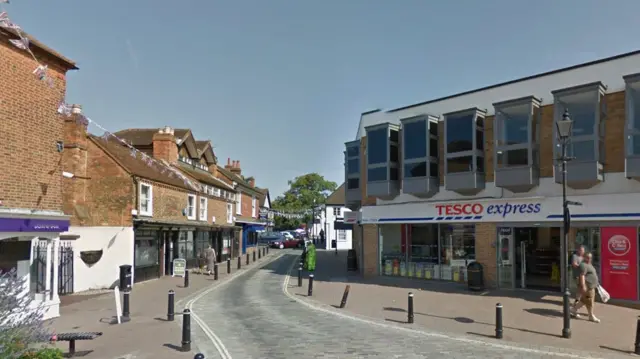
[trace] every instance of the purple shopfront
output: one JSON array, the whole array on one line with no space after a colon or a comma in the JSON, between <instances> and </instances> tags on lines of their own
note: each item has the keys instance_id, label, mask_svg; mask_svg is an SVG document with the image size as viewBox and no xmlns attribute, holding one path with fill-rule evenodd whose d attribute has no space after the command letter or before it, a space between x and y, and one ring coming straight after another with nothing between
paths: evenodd
<instances>
[{"instance_id":1,"label":"purple shopfront","mask_svg":"<svg viewBox=\"0 0 640 359\"><path fill-rule=\"evenodd\" d=\"M19 280L23 288L6 288L2 290L15 292L17 296L29 296L32 300L31 304L34 308L39 307L44 309L44 319L53 318L59 316L58 276L59 270L59 252L60 234L69 230L69 220L67 216L54 213L39 213L35 215L31 213L13 211L6 213L0 212L0 269L6 276L11 275ZM5 278L0 279L0 289L7 282Z\"/></svg>"}]
</instances>

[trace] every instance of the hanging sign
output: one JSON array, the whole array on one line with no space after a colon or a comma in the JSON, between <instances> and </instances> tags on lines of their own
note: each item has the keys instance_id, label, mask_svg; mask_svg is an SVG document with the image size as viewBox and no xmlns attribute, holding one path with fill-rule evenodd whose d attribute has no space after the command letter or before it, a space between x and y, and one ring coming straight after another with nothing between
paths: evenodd
<instances>
[{"instance_id":1,"label":"hanging sign","mask_svg":"<svg viewBox=\"0 0 640 359\"><path fill-rule=\"evenodd\" d=\"M638 300L638 268L637 227L602 227L601 230L601 273L600 283L609 293L613 299Z\"/></svg>"}]
</instances>

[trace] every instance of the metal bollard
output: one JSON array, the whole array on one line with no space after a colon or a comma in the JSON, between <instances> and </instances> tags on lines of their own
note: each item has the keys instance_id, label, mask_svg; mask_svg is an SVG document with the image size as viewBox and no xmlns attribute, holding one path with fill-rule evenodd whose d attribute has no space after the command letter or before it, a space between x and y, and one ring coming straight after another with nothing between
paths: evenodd
<instances>
[{"instance_id":1,"label":"metal bollard","mask_svg":"<svg viewBox=\"0 0 640 359\"><path fill-rule=\"evenodd\" d=\"M182 340L181 342L182 346L181 348L183 352L187 352L191 351L191 318L190 316L191 314L189 309L184 309L183 314Z\"/></svg>"},{"instance_id":2,"label":"metal bollard","mask_svg":"<svg viewBox=\"0 0 640 359\"><path fill-rule=\"evenodd\" d=\"M262 249L258 249L258 259L261 259Z\"/></svg>"},{"instance_id":3,"label":"metal bollard","mask_svg":"<svg viewBox=\"0 0 640 359\"><path fill-rule=\"evenodd\" d=\"M241 257L240 255L237 259L237 269L240 270L241 268Z\"/></svg>"},{"instance_id":4,"label":"metal bollard","mask_svg":"<svg viewBox=\"0 0 640 359\"><path fill-rule=\"evenodd\" d=\"M218 265L216 262L214 265L214 280L218 280L219 278L219 270Z\"/></svg>"},{"instance_id":5,"label":"metal bollard","mask_svg":"<svg viewBox=\"0 0 640 359\"><path fill-rule=\"evenodd\" d=\"M167 317L167 321L174 321L175 315L175 294L174 290L169 290L168 295L168 306Z\"/></svg>"},{"instance_id":6,"label":"metal bollard","mask_svg":"<svg viewBox=\"0 0 640 359\"><path fill-rule=\"evenodd\" d=\"M503 307L501 303L497 303L496 305L495 334L496 339L503 339Z\"/></svg>"},{"instance_id":7,"label":"metal bollard","mask_svg":"<svg viewBox=\"0 0 640 359\"><path fill-rule=\"evenodd\" d=\"M130 293L129 289L126 289L123 294L123 304L122 319L121 317L122 322L128 322L130 319Z\"/></svg>"},{"instance_id":8,"label":"metal bollard","mask_svg":"<svg viewBox=\"0 0 640 359\"><path fill-rule=\"evenodd\" d=\"M303 269L302 266L299 266L298 273L298 287L302 287L302 273Z\"/></svg>"},{"instance_id":9,"label":"metal bollard","mask_svg":"<svg viewBox=\"0 0 640 359\"><path fill-rule=\"evenodd\" d=\"M254 250L252 255L253 259L253 262L257 261L256 260L256 251Z\"/></svg>"},{"instance_id":10,"label":"metal bollard","mask_svg":"<svg viewBox=\"0 0 640 359\"><path fill-rule=\"evenodd\" d=\"M227 258L227 274L230 274L231 272L231 258Z\"/></svg>"},{"instance_id":11,"label":"metal bollard","mask_svg":"<svg viewBox=\"0 0 640 359\"><path fill-rule=\"evenodd\" d=\"M338 251L337 246L336 244L335 252L335 256L338 256Z\"/></svg>"},{"instance_id":12,"label":"metal bollard","mask_svg":"<svg viewBox=\"0 0 640 359\"><path fill-rule=\"evenodd\" d=\"M266 248L266 252L268 255L269 251L269 247Z\"/></svg>"},{"instance_id":13,"label":"metal bollard","mask_svg":"<svg viewBox=\"0 0 640 359\"><path fill-rule=\"evenodd\" d=\"M264 247L263 250L263 257L266 256L267 252L267 247Z\"/></svg>"},{"instance_id":14,"label":"metal bollard","mask_svg":"<svg viewBox=\"0 0 640 359\"><path fill-rule=\"evenodd\" d=\"M185 270L184 282L184 286L182 287L187 288L189 287L189 270Z\"/></svg>"},{"instance_id":15,"label":"metal bollard","mask_svg":"<svg viewBox=\"0 0 640 359\"><path fill-rule=\"evenodd\" d=\"M246 260L245 264L248 265L249 265L250 259L248 252L246 255Z\"/></svg>"},{"instance_id":16,"label":"metal bollard","mask_svg":"<svg viewBox=\"0 0 640 359\"><path fill-rule=\"evenodd\" d=\"M635 354L640 355L640 315L637 320L636 335L634 352Z\"/></svg>"},{"instance_id":17,"label":"metal bollard","mask_svg":"<svg viewBox=\"0 0 640 359\"><path fill-rule=\"evenodd\" d=\"M309 275L308 292L308 296L311 297L313 293L313 285L314 275L312 274Z\"/></svg>"},{"instance_id":18,"label":"metal bollard","mask_svg":"<svg viewBox=\"0 0 640 359\"><path fill-rule=\"evenodd\" d=\"M414 323L414 296L412 292L409 292L408 295L408 317L407 322L410 324Z\"/></svg>"},{"instance_id":19,"label":"metal bollard","mask_svg":"<svg viewBox=\"0 0 640 359\"><path fill-rule=\"evenodd\" d=\"M205 359L205 358L204 354L200 353L199 353L195 355L194 358L195 359Z\"/></svg>"},{"instance_id":20,"label":"metal bollard","mask_svg":"<svg viewBox=\"0 0 640 359\"><path fill-rule=\"evenodd\" d=\"M350 289L350 285L346 285L340 305L341 310L342 309L346 306Z\"/></svg>"}]
</instances>

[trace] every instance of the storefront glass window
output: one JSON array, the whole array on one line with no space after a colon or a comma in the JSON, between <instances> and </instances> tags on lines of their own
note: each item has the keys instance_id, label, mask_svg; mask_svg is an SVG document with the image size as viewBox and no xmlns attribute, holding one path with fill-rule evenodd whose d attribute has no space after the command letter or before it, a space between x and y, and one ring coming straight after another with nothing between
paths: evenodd
<instances>
[{"instance_id":1,"label":"storefront glass window","mask_svg":"<svg viewBox=\"0 0 640 359\"><path fill-rule=\"evenodd\" d=\"M419 224L409 226L408 234L409 242L409 276L417 278L426 278L430 279L434 278L435 269L439 263L439 249L438 228L438 224Z\"/></svg>"},{"instance_id":2,"label":"storefront glass window","mask_svg":"<svg viewBox=\"0 0 640 359\"><path fill-rule=\"evenodd\" d=\"M466 281L466 271L467 265L475 260L475 226L467 224L440 224L440 254L439 279L453 281Z\"/></svg>"},{"instance_id":3,"label":"storefront glass window","mask_svg":"<svg viewBox=\"0 0 640 359\"><path fill-rule=\"evenodd\" d=\"M401 267L406 271L405 255L402 250L402 231L403 226L399 225L388 224L379 226L380 233L381 269L381 273L384 275L401 275Z\"/></svg>"},{"instance_id":4,"label":"storefront glass window","mask_svg":"<svg viewBox=\"0 0 640 359\"><path fill-rule=\"evenodd\" d=\"M210 232L206 231L197 231L196 234L195 248L195 252L197 257L201 257L204 252L205 249L207 249L210 243L209 236L210 238Z\"/></svg>"},{"instance_id":5,"label":"storefront glass window","mask_svg":"<svg viewBox=\"0 0 640 359\"><path fill-rule=\"evenodd\" d=\"M222 232L222 254L228 254L230 249L231 243L231 232L227 231L223 231L225 232Z\"/></svg>"},{"instance_id":6,"label":"storefront glass window","mask_svg":"<svg viewBox=\"0 0 640 359\"><path fill-rule=\"evenodd\" d=\"M135 247L134 251L135 267L141 267L159 265L159 242L155 236L158 232L150 231L137 231L135 235Z\"/></svg>"},{"instance_id":7,"label":"storefront glass window","mask_svg":"<svg viewBox=\"0 0 640 359\"><path fill-rule=\"evenodd\" d=\"M178 239L178 252L179 258L190 260L196 258L196 254L194 248L194 244L193 231L180 231Z\"/></svg>"},{"instance_id":8,"label":"storefront glass window","mask_svg":"<svg viewBox=\"0 0 640 359\"><path fill-rule=\"evenodd\" d=\"M580 228L576 229L576 235L575 242L573 246L569 245L570 252L568 258L572 255L575 250L581 245L585 247L585 252L589 252L592 253L593 261L593 265L600 275L600 247L601 243L600 234L600 227L592 227L590 228Z\"/></svg>"}]
</instances>

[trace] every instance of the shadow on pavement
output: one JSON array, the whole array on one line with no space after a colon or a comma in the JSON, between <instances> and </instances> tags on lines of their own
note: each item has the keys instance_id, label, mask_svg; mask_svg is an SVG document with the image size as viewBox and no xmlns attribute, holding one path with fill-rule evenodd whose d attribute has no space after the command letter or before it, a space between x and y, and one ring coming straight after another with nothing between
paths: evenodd
<instances>
[{"instance_id":1,"label":"shadow on pavement","mask_svg":"<svg viewBox=\"0 0 640 359\"><path fill-rule=\"evenodd\" d=\"M629 350L625 350L611 347L601 345L599 346L602 350L603 349L620 353L627 354L634 354L634 352Z\"/></svg>"},{"instance_id":2,"label":"shadow on pavement","mask_svg":"<svg viewBox=\"0 0 640 359\"><path fill-rule=\"evenodd\" d=\"M178 346L170 343L166 343L162 346L181 352L182 352L182 350L181 346Z\"/></svg>"}]
</instances>

